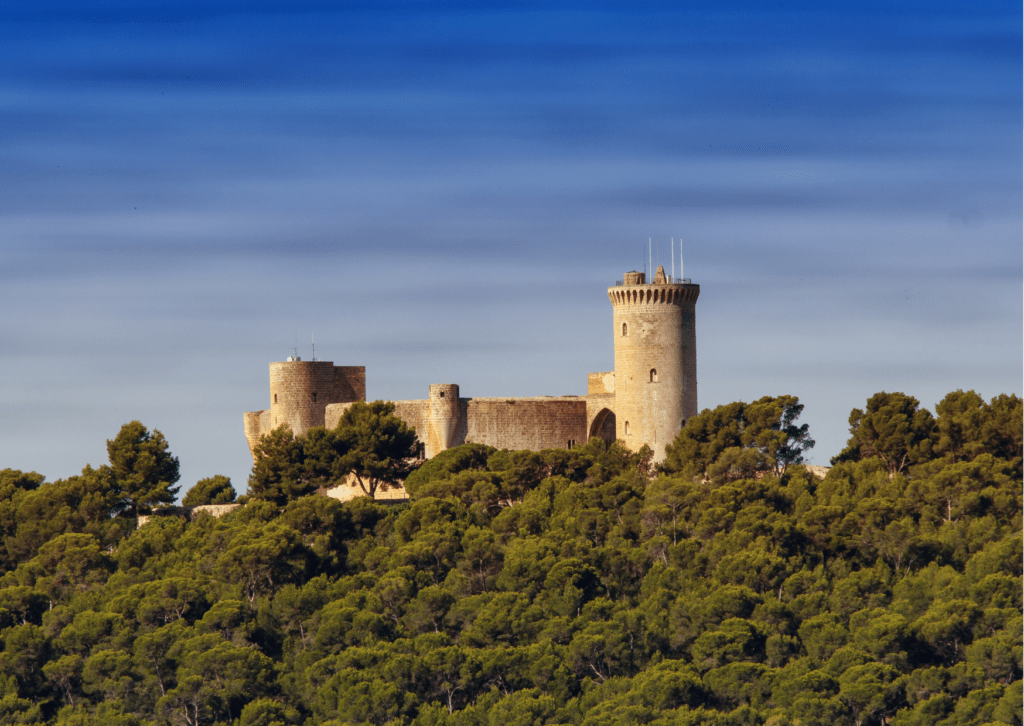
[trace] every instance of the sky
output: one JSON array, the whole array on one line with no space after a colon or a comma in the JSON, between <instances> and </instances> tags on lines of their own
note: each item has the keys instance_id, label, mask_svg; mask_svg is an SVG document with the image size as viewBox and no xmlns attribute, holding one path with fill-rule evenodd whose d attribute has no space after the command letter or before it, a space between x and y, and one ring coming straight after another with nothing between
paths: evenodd
<instances>
[{"instance_id":1,"label":"sky","mask_svg":"<svg viewBox=\"0 0 1024 726\"><path fill-rule=\"evenodd\" d=\"M0 467L37 471L53 481L106 462L106 441L134 419L162 432L181 463L181 494L201 478L223 473L242 494L251 465L241 413L269 407L268 365L293 353L346 365L366 366L368 399L425 398L430 383L459 383L462 396L583 395L588 372L613 369L612 313L606 289L651 258L671 268L670 244L683 240L685 275L702 286L696 314L699 408L782 394L799 396L815 445L808 458L823 466L846 445L849 413L877 391L903 391L931 410L949 391L974 389L985 398L1022 391L1022 115L1021 6L1010 2L679 2L54 3L4 1L0 11Z\"/></svg>"}]
</instances>

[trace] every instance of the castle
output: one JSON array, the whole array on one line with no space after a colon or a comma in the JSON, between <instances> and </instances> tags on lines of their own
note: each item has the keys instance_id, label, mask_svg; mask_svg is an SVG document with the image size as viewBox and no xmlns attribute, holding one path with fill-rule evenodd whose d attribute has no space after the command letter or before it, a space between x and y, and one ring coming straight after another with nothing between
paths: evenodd
<instances>
[{"instance_id":1,"label":"castle","mask_svg":"<svg viewBox=\"0 0 1024 726\"><path fill-rule=\"evenodd\" d=\"M503 449L571 448L596 436L608 442L619 439L632 451L650 445L656 462L664 458L666 448L687 419L697 413L695 306L701 288L687 279L669 278L660 265L651 284L643 272L630 271L607 292L613 308L614 372L589 373L586 396L503 398L461 398L457 384L431 384L427 400L394 401L396 415L417 431L423 457L430 458L447 449L470 441ZM298 436L315 426L335 427L350 403L365 400L365 366L337 366L327 361L303 361L296 357L270 364L270 409L244 413L245 436L252 452L262 436L285 424Z\"/></svg>"}]
</instances>

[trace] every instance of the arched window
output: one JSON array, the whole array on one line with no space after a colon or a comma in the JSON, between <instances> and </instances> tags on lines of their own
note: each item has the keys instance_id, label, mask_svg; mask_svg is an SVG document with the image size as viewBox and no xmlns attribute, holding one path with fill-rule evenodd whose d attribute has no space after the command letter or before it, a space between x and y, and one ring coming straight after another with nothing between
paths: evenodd
<instances>
[{"instance_id":1,"label":"arched window","mask_svg":"<svg viewBox=\"0 0 1024 726\"><path fill-rule=\"evenodd\" d=\"M627 337L628 333L627 323L623 322L622 325L621 329L621 333L622 337Z\"/></svg>"},{"instance_id":2,"label":"arched window","mask_svg":"<svg viewBox=\"0 0 1024 726\"><path fill-rule=\"evenodd\" d=\"M629 435L630 431L630 426L628 421L627 420L624 424L624 431L625 435Z\"/></svg>"},{"instance_id":3,"label":"arched window","mask_svg":"<svg viewBox=\"0 0 1024 726\"><path fill-rule=\"evenodd\" d=\"M650 383L654 383L658 382L658 375L656 369L652 368L650 371Z\"/></svg>"},{"instance_id":4,"label":"arched window","mask_svg":"<svg viewBox=\"0 0 1024 726\"><path fill-rule=\"evenodd\" d=\"M317 394L316 392L312 392L311 394L311 398L312 402L316 402L317 400Z\"/></svg>"}]
</instances>

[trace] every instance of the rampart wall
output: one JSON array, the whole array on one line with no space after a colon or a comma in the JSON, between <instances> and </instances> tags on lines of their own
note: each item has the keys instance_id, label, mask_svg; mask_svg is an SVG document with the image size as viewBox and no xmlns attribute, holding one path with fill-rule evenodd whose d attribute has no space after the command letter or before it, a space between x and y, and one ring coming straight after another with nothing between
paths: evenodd
<instances>
[{"instance_id":1,"label":"rampart wall","mask_svg":"<svg viewBox=\"0 0 1024 726\"><path fill-rule=\"evenodd\" d=\"M473 398L457 398L451 411L443 409L438 413L437 396L423 400L394 401L396 415L417 432L417 436L425 446L424 457L431 458L446 449L469 442L485 444L500 449L526 449L565 448L586 443L588 439L587 397ZM335 427L349 404L327 406L325 425L329 428ZM432 394L437 387L431 386Z\"/></svg>"},{"instance_id":2,"label":"rampart wall","mask_svg":"<svg viewBox=\"0 0 1024 726\"><path fill-rule=\"evenodd\" d=\"M538 450L550 448L566 448L587 443L587 403L584 397L534 398L474 398L464 400L466 428L464 442L480 443L502 449L523 450Z\"/></svg>"}]
</instances>

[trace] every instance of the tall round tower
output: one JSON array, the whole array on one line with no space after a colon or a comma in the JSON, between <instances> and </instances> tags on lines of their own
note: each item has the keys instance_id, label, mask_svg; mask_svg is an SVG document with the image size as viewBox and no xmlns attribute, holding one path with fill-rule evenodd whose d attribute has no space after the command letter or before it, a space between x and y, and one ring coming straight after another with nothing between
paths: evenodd
<instances>
[{"instance_id":1,"label":"tall round tower","mask_svg":"<svg viewBox=\"0 0 1024 726\"><path fill-rule=\"evenodd\" d=\"M655 461L664 459L666 445L672 442L685 421L697 413L695 306L701 288L685 280L666 278L663 267L659 266L653 283L646 283L644 272L626 272L623 281L607 290L613 306L615 352L615 405L616 437L634 451L646 444L653 448Z\"/></svg>"},{"instance_id":2,"label":"tall round tower","mask_svg":"<svg viewBox=\"0 0 1024 726\"><path fill-rule=\"evenodd\" d=\"M271 429L286 423L295 435L304 435L310 427L325 425L325 412L327 404L342 401L351 400L335 372L335 367L331 361L303 361L297 358L290 358L286 361L270 363L270 391L271 395L270 424Z\"/></svg>"}]
</instances>

